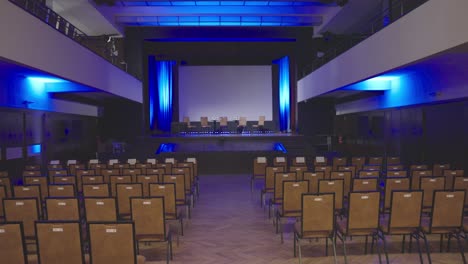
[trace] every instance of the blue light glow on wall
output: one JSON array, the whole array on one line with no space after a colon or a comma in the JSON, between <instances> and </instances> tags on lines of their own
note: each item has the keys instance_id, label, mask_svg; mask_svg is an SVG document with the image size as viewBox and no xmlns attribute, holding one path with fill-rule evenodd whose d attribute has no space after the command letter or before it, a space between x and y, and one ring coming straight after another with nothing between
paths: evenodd
<instances>
[{"instance_id":1,"label":"blue light glow on wall","mask_svg":"<svg viewBox=\"0 0 468 264\"><path fill-rule=\"evenodd\" d=\"M34 144L36 145L31 145L27 147L28 156L36 155L41 153L41 144Z\"/></svg>"},{"instance_id":2,"label":"blue light glow on wall","mask_svg":"<svg viewBox=\"0 0 468 264\"><path fill-rule=\"evenodd\" d=\"M279 70L279 97L280 131L290 131L290 80L289 61L289 57L285 56L277 61L278 66Z\"/></svg>"},{"instance_id":3,"label":"blue light glow on wall","mask_svg":"<svg viewBox=\"0 0 468 264\"><path fill-rule=\"evenodd\" d=\"M148 87L149 109L149 118L150 128L152 129L156 128L162 131L170 132L172 119L173 109L173 70L175 65L175 61L157 61L153 56L149 56L149 74Z\"/></svg>"}]
</instances>

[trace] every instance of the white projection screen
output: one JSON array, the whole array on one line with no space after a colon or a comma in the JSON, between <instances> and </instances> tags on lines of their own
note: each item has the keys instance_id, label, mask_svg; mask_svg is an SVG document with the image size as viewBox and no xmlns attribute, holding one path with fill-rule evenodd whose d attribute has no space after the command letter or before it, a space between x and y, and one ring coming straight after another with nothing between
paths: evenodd
<instances>
[{"instance_id":1,"label":"white projection screen","mask_svg":"<svg viewBox=\"0 0 468 264\"><path fill-rule=\"evenodd\" d=\"M273 105L272 98L272 70L270 65L266 66L179 66L179 121L182 121L185 116L189 117L191 121L200 121L200 117L206 116L211 120L218 119L222 116L227 116L230 121L238 119L240 117L245 117L250 121L254 121L258 120L259 116L264 115L267 120L272 120Z\"/></svg>"}]
</instances>

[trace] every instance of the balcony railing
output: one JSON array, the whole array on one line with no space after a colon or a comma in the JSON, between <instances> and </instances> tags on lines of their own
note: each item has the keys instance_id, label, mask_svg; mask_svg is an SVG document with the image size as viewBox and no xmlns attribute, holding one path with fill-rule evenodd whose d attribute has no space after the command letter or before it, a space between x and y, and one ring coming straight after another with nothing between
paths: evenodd
<instances>
[{"instance_id":1,"label":"balcony railing","mask_svg":"<svg viewBox=\"0 0 468 264\"><path fill-rule=\"evenodd\" d=\"M127 64L118 57L118 51L116 52L115 46L109 45L107 36L88 36L68 21L38 0L8 0L12 3L23 9L40 20L71 39L80 44L120 69L127 72Z\"/></svg>"},{"instance_id":2,"label":"balcony railing","mask_svg":"<svg viewBox=\"0 0 468 264\"><path fill-rule=\"evenodd\" d=\"M379 31L397 20L423 4L429 0L393 0L389 7L374 17L362 26L355 34L347 36L323 53L323 56L316 58L311 64L306 67L306 71L301 75L303 77L319 68L361 42Z\"/></svg>"}]
</instances>

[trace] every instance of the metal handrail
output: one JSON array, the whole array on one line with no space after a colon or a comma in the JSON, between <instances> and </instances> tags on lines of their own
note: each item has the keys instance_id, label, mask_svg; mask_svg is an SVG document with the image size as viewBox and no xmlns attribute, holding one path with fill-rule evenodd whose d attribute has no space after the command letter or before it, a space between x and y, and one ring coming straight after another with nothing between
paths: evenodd
<instances>
[{"instance_id":1,"label":"metal handrail","mask_svg":"<svg viewBox=\"0 0 468 264\"><path fill-rule=\"evenodd\" d=\"M50 26L61 33L88 49L97 55L103 58L113 65L127 73L126 63L117 62L110 52L103 52L96 44L96 37L92 37L87 35L64 18L38 0L8 0L12 3L16 5ZM104 38L102 41L101 46L106 44Z\"/></svg>"},{"instance_id":2,"label":"metal handrail","mask_svg":"<svg viewBox=\"0 0 468 264\"><path fill-rule=\"evenodd\" d=\"M415 9L430 0L396 0L391 2L391 6L375 16L366 23L366 27L362 29L359 33L353 36L349 36L332 47L327 50L322 56L317 58L307 67L307 72L303 73L302 77L304 77L350 49L356 45L379 31ZM405 3L412 3L409 7L405 9Z\"/></svg>"}]
</instances>

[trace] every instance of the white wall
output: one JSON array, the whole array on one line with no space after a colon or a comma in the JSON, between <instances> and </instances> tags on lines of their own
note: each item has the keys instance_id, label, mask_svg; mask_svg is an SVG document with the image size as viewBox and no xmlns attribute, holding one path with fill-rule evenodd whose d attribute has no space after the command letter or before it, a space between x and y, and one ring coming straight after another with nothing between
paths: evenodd
<instances>
[{"instance_id":1,"label":"white wall","mask_svg":"<svg viewBox=\"0 0 468 264\"><path fill-rule=\"evenodd\" d=\"M0 57L58 76L62 78L96 88L138 102L142 102L142 82L124 72L84 47L54 29L8 1L0 0L0 34L2 38L0 42Z\"/></svg>"},{"instance_id":2,"label":"white wall","mask_svg":"<svg viewBox=\"0 0 468 264\"><path fill-rule=\"evenodd\" d=\"M427 57L443 51L468 42L468 32L466 28L468 24L468 0L431 0L369 38L302 79L298 83L298 101L302 101L336 89L368 78Z\"/></svg>"}]
</instances>

